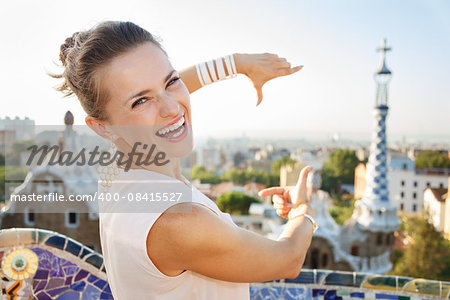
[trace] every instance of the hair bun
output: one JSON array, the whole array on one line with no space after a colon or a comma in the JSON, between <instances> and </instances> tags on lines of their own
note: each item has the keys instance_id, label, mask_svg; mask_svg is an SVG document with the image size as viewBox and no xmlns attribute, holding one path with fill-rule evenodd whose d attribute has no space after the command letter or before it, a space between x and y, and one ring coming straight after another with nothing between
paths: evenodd
<instances>
[{"instance_id":1,"label":"hair bun","mask_svg":"<svg viewBox=\"0 0 450 300\"><path fill-rule=\"evenodd\" d=\"M79 50L82 44L86 40L88 36L88 32L75 32L72 36L67 38L60 48L60 61L62 62L63 66L66 66L67 62L67 58L72 51L76 49L78 49Z\"/></svg>"}]
</instances>

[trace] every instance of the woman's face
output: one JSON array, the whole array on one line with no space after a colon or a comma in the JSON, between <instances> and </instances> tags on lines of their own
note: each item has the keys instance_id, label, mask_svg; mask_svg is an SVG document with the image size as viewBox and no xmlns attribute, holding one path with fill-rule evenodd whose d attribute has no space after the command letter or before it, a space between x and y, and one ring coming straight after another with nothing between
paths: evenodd
<instances>
[{"instance_id":1,"label":"woman's face","mask_svg":"<svg viewBox=\"0 0 450 300\"><path fill-rule=\"evenodd\" d=\"M108 93L108 101L105 108L108 119L108 123L116 134L121 137L132 147L135 142L140 142L148 145L147 151L154 144L157 150L165 152L168 157L180 157L186 155L192 150L193 144L189 93L186 87L162 50L152 43L148 42L134 48L126 53L115 58L99 71L99 78L102 90Z\"/></svg>"}]
</instances>

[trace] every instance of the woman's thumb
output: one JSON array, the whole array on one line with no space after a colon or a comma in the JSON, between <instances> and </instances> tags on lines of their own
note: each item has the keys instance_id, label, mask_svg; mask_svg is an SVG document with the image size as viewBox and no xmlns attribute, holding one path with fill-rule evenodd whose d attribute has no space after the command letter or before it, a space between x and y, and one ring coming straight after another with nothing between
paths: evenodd
<instances>
[{"instance_id":1,"label":"woman's thumb","mask_svg":"<svg viewBox=\"0 0 450 300\"><path fill-rule=\"evenodd\" d=\"M257 93L257 102L256 106L258 106L261 102L263 98L262 87L262 85L259 85L255 84L254 87Z\"/></svg>"}]
</instances>

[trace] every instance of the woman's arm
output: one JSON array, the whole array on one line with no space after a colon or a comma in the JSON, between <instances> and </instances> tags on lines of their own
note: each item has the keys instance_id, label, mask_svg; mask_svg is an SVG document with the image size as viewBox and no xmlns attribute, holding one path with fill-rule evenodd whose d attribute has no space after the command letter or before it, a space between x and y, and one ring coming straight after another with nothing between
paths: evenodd
<instances>
[{"instance_id":1,"label":"woman's arm","mask_svg":"<svg viewBox=\"0 0 450 300\"><path fill-rule=\"evenodd\" d=\"M286 228L278 241L272 240L224 221L211 210L198 203L182 203L176 205L192 205L192 213L168 213L172 208L168 209L155 223L148 236L147 245L148 255L161 272L167 275L172 276L178 275L184 270L190 270L212 278L235 282L256 282L298 277L312 238L313 226L309 219L301 215L293 218L288 221ZM308 171L304 171L299 178L302 191L306 190L306 178ZM296 209L307 210L310 205L306 202L297 205Z\"/></svg>"},{"instance_id":2,"label":"woman's arm","mask_svg":"<svg viewBox=\"0 0 450 300\"><path fill-rule=\"evenodd\" d=\"M245 54L235 53L233 55L236 66L237 73L246 75L252 82L257 92L258 104L262 101L262 86L268 81L277 77L288 75L292 74L300 70L303 66L291 67L290 63L285 58L281 58L274 54L267 53L259 54ZM197 74L196 66L191 66L179 72L180 76L191 94L202 87ZM226 75L229 76L224 60L221 59ZM215 71L217 67L214 62Z\"/></svg>"}]
</instances>

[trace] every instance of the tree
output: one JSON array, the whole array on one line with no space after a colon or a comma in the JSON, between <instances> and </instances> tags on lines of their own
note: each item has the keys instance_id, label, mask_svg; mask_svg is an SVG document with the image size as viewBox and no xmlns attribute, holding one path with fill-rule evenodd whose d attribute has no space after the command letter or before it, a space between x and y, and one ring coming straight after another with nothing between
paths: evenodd
<instances>
[{"instance_id":1,"label":"tree","mask_svg":"<svg viewBox=\"0 0 450 300\"><path fill-rule=\"evenodd\" d=\"M287 165L295 166L296 160L293 159L288 156L285 156L273 162L271 166L271 170L273 174L280 174L280 170L282 166Z\"/></svg>"},{"instance_id":2,"label":"tree","mask_svg":"<svg viewBox=\"0 0 450 300\"><path fill-rule=\"evenodd\" d=\"M270 184L266 185L269 186L279 185L280 181L280 171L282 166L288 165L293 166L295 165L297 161L293 159L288 156L283 156L283 157L273 162L271 166L270 180Z\"/></svg>"},{"instance_id":3,"label":"tree","mask_svg":"<svg viewBox=\"0 0 450 300\"><path fill-rule=\"evenodd\" d=\"M192 170L192 178L194 179L198 179L203 173L207 172L205 167L204 166L196 165L195 165Z\"/></svg>"},{"instance_id":4,"label":"tree","mask_svg":"<svg viewBox=\"0 0 450 300\"><path fill-rule=\"evenodd\" d=\"M219 196L216 202L217 205L220 210L227 213L232 214L244 215L248 215L249 208L252 203L260 203L257 199L246 194L238 192L228 192L230 193L225 193Z\"/></svg>"},{"instance_id":5,"label":"tree","mask_svg":"<svg viewBox=\"0 0 450 300\"><path fill-rule=\"evenodd\" d=\"M5 155L2 153L0 153L0 166L4 166L5 164Z\"/></svg>"},{"instance_id":6,"label":"tree","mask_svg":"<svg viewBox=\"0 0 450 300\"><path fill-rule=\"evenodd\" d=\"M19 181L19 182L24 180L27 174L27 170L25 169L14 166L0 166L0 200L3 201L5 200L6 184L6 179L12 180L16 182ZM10 185L12 184L8 184L8 188ZM19 184L14 184L17 185Z\"/></svg>"},{"instance_id":7,"label":"tree","mask_svg":"<svg viewBox=\"0 0 450 300\"><path fill-rule=\"evenodd\" d=\"M205 183L216 184L221 182L221 181L220 177L211 172L206 171L205 167L197 165L193 167L192 172L192 178L200 180L201 183Z\"/></svg>"},{"instance_id":8,"label":"tree","mask_svg":"<svg viewBox=\"0 0 450 300\"><path fill-rule=\"evenodd\" d=\"M322 189L327 191L331 193L337 193L341 184L354 184L354 171L356 167L360 162L356 155L355 151L346 149L339 149L332 153L331 153L328 159L323 166L322 173Z\"/></svg>"},{"instance_id":9,"label":"tree","mask_svg":"<svg viewBox=\"0 0 450 300\"><path fill-rule=\"evenodd\" d=\"M354 210L354 206L355 200L352 195L348 194L344 194L340 195L336 194L334 195L333 196L333 206L329 208L329 212L337 224L342 225L352 216Z\"/></svg>"},{"instance_id":10,"label":"tree","mask_svg":"<svg viewBox=\"0 0 450 300\"><path fill-rule=\"evenodd\" d=\"M20 163L20 156L22 152L29 151L26 149L35 144L34 140L18 140L20 141L16 141L11 145L11 149L8 153L8 165L14 165L18 166Z\"/></svg>"},{"instance_id":11,"label":"tree","mask_svg":"<svg viewBox=\"0 0 450 300\"><path fill-rule=\"evenodd\" d=\"M416 169L431 168L450 168L450 158L444 153L434 150L436 151L424 151L419 154L416 158L415 161L416 165Z\"/></svg>"},{"instance_id":12,"label":"tree","mask_svg":"<svg viewBox=\"0 0 450 300\"><path fill-rule=\"evenodd\" d=\"M419 278L423 278L446 281L450 280L450 241L446 240L440 232L436 231L433 225L427 222L428 217L425 212L425 217L414 217L404 218L402 225L402 229L409 238L409 242L403 254L398 259L391 274L409 276Z\"/></svg>"},{"instance_id":13,"label":"tree","mask_svg":"<svg viewBox=\"0 0 450 300\"><path fill-rule=\"evenodd\" d=\"M263 170L239 170L235 168L231 168L222 175L221 178L222 181L231 181L236 184L243 185L248 184L246 183L252 182L261 183L267 186L273 185L277 183L272 175L267 172Z\"/></svg>"}]
</instances>

